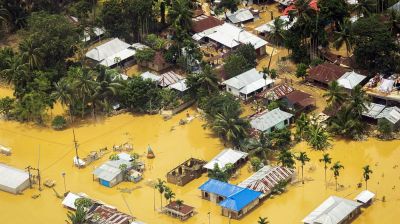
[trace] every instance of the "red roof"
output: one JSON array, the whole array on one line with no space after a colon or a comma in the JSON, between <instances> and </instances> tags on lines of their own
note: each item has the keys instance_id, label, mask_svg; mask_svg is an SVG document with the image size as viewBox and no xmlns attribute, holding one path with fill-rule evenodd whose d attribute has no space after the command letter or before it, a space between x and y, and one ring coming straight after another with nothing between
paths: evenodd
<instances>
[{"instance_id":1,"label":"red roof","mask_svg":"<svg viewBox=\"0 0 400 224\"><path fill-rule=\"evenodd\" d=\"M180 213L184 215L187 215L194 211L194 207L189 206L185 204L182 204L179 208L178 210L178 206L176 202L177 201L173 201L167 205L166 208L173 210Z\"/></svg>"},{"instance_id":2,"label":"red roof","mask_svg":"<svg viewBox=\"0 0 400 224\"><path fill-rule=\"evenodd\" d=\"M192 31L196 33L202 32L205 30L218 26L223 24L223 21L220 20L212 16L211 16L202 15L192 19Z\"/></svg>"},{"instance_id":3,"label":"red roof","mask_svg":"<svg viewBox=\"0 0 400 224\"><path fill-rule=\"evenodd\" d=\"M126 214L120 212L116 209L112 208L102 205L100 205L92 212L88 215L88 219L92 218L96 213L100 219L99 222L103 223L114 224L129 224L133 219L133 217Z\"/></svg>"},{"instance_id":4,"label":"red roof","mask_svg":"<svg viewBox=\"0 0 400 224\"><path fill-rule=\"evenodd\" d=\"M311 2L309 4L310 8L314 9L315 10L319 10L318 5L318 0L311 0ZM288 15L289 13L289 11L296 10L294 3L293 5L291 5L285 8L284 13L283 11L283 15Z\"/></svg>"},{"instance_id":5,"label":"red roof","mask_svg":"<svg viewBox=\"0 0 400 224\"><path fill-rule=\"evenodd\" d=\"M281 99L287 95L295 90L294 88L284 83L276 86L266 91L259 94L258 96L266 99L277 100Z\"/></svg>"},{"instance_id":6,"label":"red roof","mask_svg":"<svg viewBox=\"0 0 400 224\"><path fill-rule=\"evenodd\" d=\"M316 81L320 82L321 83L328 84L333 81L337 80L347 72L347 70L337 65L329 63L325 63L317 66L309 70L309 75L307 76L307 80Z\"/></svg>"},{"instance_id":7,"label":"red roof","mask_svg":"<svg viewBox=\"0 0 400 224\"><path fill-rule=\"evenodd\" d=\"M293 104L297 104L301 106L302 107L306 107L314 104L315 101L313 97L309 94L299 90L294 90L294 91L286 95L287 98L289 102L290 102Z\"/></svg>"}]
</instances>

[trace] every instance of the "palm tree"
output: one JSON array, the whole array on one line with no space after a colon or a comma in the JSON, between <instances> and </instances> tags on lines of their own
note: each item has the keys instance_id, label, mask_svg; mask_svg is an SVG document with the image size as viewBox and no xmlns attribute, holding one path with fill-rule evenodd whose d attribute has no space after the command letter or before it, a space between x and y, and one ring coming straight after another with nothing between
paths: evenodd
<instances>
[{"instance_id":1,"label":"palm tree","mask_svg":"<svg viewBox=\"0 0 400 224\"><path fill-rule=\"evenodd\" d=\"M19 47L20 53L21 51L22 60L29 65L29 68L31 71L41 66L42 65L42 61L40 49L38 47L34 46L33 42L31 38L27 38L29 39L25 39L20 43Z\"/></svg>"},{"instance_id":2,"label":"palm tree","mask_svg":"<svg viewBox=\"0 0 400 224\"><path fill-rule=\"evenodd\" d=\"M162 211L162 197L166 187L165 183L166 183L165 181L160 179L159 177L155 186L155 188L159 191L160 195L161 209Z\"/></svg>"},{"instance_id":3,"label":"palm tree","mask_svg":"<svg viewBox=\"0 0 400 224\"><path fill-rule=\"evenodd\" d=\"M304 184L304 179L303 172L304 166L306 163L307 162L311 161L309 160L311 159L307 156L306 152L300 152L299 156L296 157L296 161L297 159L300 163L301 162L302 179L302 184Z\"/></svg>"},{"instance_id":4,"label":"palm tree","mask_svg":"<svg viewBox=\"0 0 400 224\"><path fill-rule=\"evenodd\" d=\"M305 113L302 113L296 121L296 136L302 139L304 138L310 123L310 120Z\"/></svg>"},{"instance_id":5,"label":"palm tree","mask_svg":"<svg viewBox=\"0 0 400 224\"><path fill-rule=\"evenodd\" d=\"M341 86L340 87L338 83L335 79L335 81L333 81L329 84L328 91L322 96L326 98L328 105L329 108L337 107L341 105L342 105L342 103L346 101L346 94Z\"/></svg>"},{"instance_id":6,"label":"palm tree","mask_svg":"<svg viewBox=\"0 0 400 224\"><path fill-rule=\"evenodd\" d=\"M87 102L86 99L89 99L94 94L94 90L95 90L98 84L93 80L94 77L93 70L88 71L79 67L71 67L68 72L69 75L75 78L73 84L73 88L77 90L78 94L78 95L82 100L82 108L81 115L83 119L83 117L85 113L85 110Z\"/></svg>"},{"instance_id":7,"label":"palm tree","mask_svg":"<svg viewBox=\"0 0 400 224\"><path fill-rule=\"evenodd\" d=\"M258 224L268 224L271 222L269 222L267 217L259 217L257 223Z\"/></svg>"},{"instance_id":8,"label":"palm tree","mask_svg":"<svg viewBox=\"0 0 400 224\"><path fill-rule=\"evenodd\" d=\"M368 17L376 7L376 2L375 4L374 0L358 0L356 4L353 6L352 11L356 13L359 16L364 15L362 16Z\"/></svg>"},{"instance_id":9,"label":"palm tree","mask_svg":"<svg viewBox=\"0 0 400 224\"><path fill-rule=\"evenodd\" d=\"M74 100L72 95L71 90L69 83L67 83L66 79L61 79L61 80L54 84L55 89L53 93L51 95L54 100L58 100L64 108L65 106L68 107L68 111L70 118L71 122L73 121L72 112L72 105L73 100Z\"/></svg>"},{"instance_id":10,"label":"palm tree","mask_svg":"<svg viewBox=\"0 0 400 224\"><path fill-rule=\"evenodd\" d=\"M202 70L202 71L203 72L190 74L187 79L187 83L188 87L190 87L193 92L193 95L197 97L198 93L202 90L205 90L209 96L210 95L218 90L218 80L217 76L213 73L212 69L210 66L206 65Z\"/></svg>"},{"instance_id":11,"label":"palm tree","mask_svg":"<svg viewBox=\"0 0 400 224\"><path fill-rule=\"evenodd\" d=\"M365 181L366 187L366 189L368 189L367 185L368 181L370 178L370 174L374 173L373 172L370 168L370 167L371 166L367 165L363 167L363 177Z\"/></svg>"},{"instance_id":12,"label":"palm tree","mask_svg":"<svg viewBox=\"0 0 400 224\"><path fill-rule=\"evenodd\" d=\"M338 188L337 179L340 174L340 169L344 169L344 166L340 164L340 161L336 161L338 162L334 163L334 165L330 168L333 172L335 180L336 190L337 192Z\"/></svg>"},{"instance_id":13,"label":"palm tree","mask_svg":"<svg viewBox=\"0 0 400 224\"><path fill-rule=\"evenodd\" d=\"M353 112L351 107L346 107L339 110L337 114L332 119L330 123L330 131L336 134L349 138L354 138L358 136L363 131L362 126L362 124L359 118Z\"/></svg>"},{"instance_id":14,"label":"palm tree","mask_svg":"<svg viewBox=\"0 0 400 224\"><path fill-rule=\"evenodd\" d=\"M168 200L170 204L171 202L171 200L175 198L175 193L173 192L172 191L169 187L166 186L165 189L164 196L167 202Z\"/></svg>"},{"instance_id":15,"label":"palm tree","mask_svg":"<svg viewBox=\"0 0 400 224\"><path fill-rule=\"evenodd\" d=\"M352 41L352 23L349 19L345 18L343 22L344 23L339 23L339 31L336 31L334 32L335 36L334 46L336 49L337 50L344 45L345 45L348 58L352 49L353 49L351 41Z\"/></svg>"},{"instance_id":16,"label":"palm tree","mask_svg":"<svg viewBox=\"0 0 400 224\"><path fill-rule=\"evenodd\" d=\"M15 88L15 94L17 98L21 98L24 94L20 94L27 90L26 89L27 82L29 79L28 65L24 63L23 62L22 57L18 55L14 55L14 56L6 58L6 60L4 63L6 66L6 68L0 72L1 77L9 84L13 84Z\"/></svg>"},{"instance_id":17,"label":"palm tree","mask_svg":"<svg viewBox=\"0 0 400 224\"><path fill-rule=\"evenodd\" d=\"M212 130L224 140L225 145L227 141L236 145L247 136L249 125L250 127L248 120L235 116L237 115L232 114L230 109L230 105L227 105L224 109L222 113L218 113L214 118L210 125Z\"/></svg>"},{"instance_id":18,"label":"palm tree","mask_svg":"<svg viewBox=\"0 0 400 224\"><path fill-rule=\"evenodd\" d=\"M179 211L184 202L183 200L177 199L175 202L177 206L177 210Z\"/></svg>"},{"instance_id":19,"label":"palm tree","mask_svg":"<svg viewBox=\"0 0 400 224\"><path fill-rule=\"evenodd\" d=\"M350 107L353 113L354 114L358 117L361 117L363 112L367 109L367 105L369 105L370 101L371 101L369 97L359 84L352 90L350 98Z\"/></svg>"},{"instance_id":20,"label":"palm tree","mask_svg":"<svg viewBox=\"0 0 400 224\"><path fill-rule=\"evenodd\" d=\"M190 30L191 27L192 11L190 8L189 1L185 0L172 0L172 4L171 7L168 12L168 17L170 22L176 31L177 30L182 30L186 31Z\"/></svg>"},{"instance_id":21,"label":"palm tree","mask_svg":"<svg viewBox=\"0 0 400 224\"><path fill-rule=\"evenodd\" d=\"M3 8L2 7L1 5L0 8L1 6L0 11L0 27L1 29L3 25L6 31L9 29L8 26L12 21L10 21L10 15L7 9Z\"/></svg>"},{"instance_id":22,"label":"palm tree","mask_svg":"<svg viewBox=\"0 0 400 224\"><path fill-rule=\"evenodd\" d=\"M330 144L329 142L330 138L328 133L325 129L324 127L323 127L319 124L312 124L314 125L310 125L306 132L307 134L307 139L306 139L309 145L313 148L317 150L322 150L329 146Z\"/></svg>"},{"instance_id":23,"label":"palm tree","mask_svg":"<svg viewBox=\"0 0 400 224\"><path fill-rule=\"evenodd\" d=\"M273 25L274 24L270 33L268 37L269 37L272 42L279 46L281 46L285 38L285 31L284 27L286 26L286 22L278 17L273 21Z\"/></svg>"},{"instance_id":24,"label":"palm tree","mask_svg":"<svg viewBox=\"0 0 400 224\"><path fill-rule=\"evenodd\" d=\"M260 158L264 161L268 160L268 156L272 150L271 151L271 146L272 146L270 141L268 138L268 134L264 132L260 132L259 137L258 135L258 140L254 140L249 142L248 146L246 146L249 150L249 154L252 156L256 156Z\"/></svg>"},{"instance_id":25,"label":"palm tree","mask_svg":"<svg viewBox=\"0 0 400 224\"><path fill-rule=\"evenodd\" d=\"M331 164L331 162L332 158L330 157L329 153L324 153L322 158L320 159L319 160L319 161L324 163L324 169L325 182L326 184L326 179L327 167L328 169L327 165L330 164Z\"/></svg>"},{"instance_id":26,"label":"palm tree","mask_svg":"<svg viewBox=\"0 0 400 224\"><path fill-rule=\"evenodd\" d=\"M293 157L294 157L293 153L288 150L281 150L278 156L278 160L281 165L285 167L292 168L294 167L295 161Z\"/></svg>"},{"instance_id":27,"label":"palm tree","mask_svg":"<svg viewBox=\"0 0 400 224\"><path fill-rule=\"evenodd\" d=\"M75 212L68 211L67 216L68 220L65 221L69 224L86 224L86 213L87 215L85 208L82 206L78 206Z\"/></svg>"}]
</instances>

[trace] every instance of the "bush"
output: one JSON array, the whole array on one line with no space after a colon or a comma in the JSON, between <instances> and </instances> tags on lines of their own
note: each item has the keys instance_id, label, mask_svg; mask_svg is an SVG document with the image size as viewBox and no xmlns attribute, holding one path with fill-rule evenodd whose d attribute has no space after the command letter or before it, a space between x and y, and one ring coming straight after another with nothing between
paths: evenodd
<instances>
[{"instance_id":1,"label":"bush","mask_svg":"<svg viewBox=\"0 0 400 224\"><path fill-rule=\"evenodd\" d=\"M393 129L389 121L385 119L381 119L379 120L378 121L378 130L380 133L382 138L390 138L392 134L393 130Z\"/></svg>"},{"instance_id":2,"label":"bush","mask_svg":"<svg viewBox=\"0 0 400 224\"><path fill-rule=\"evenodd\" d=\"M308 66L305 64L301 63L297 65L296 73L296 77L301 78L305 78L305 77L307 74L307 70Z\"/></svg>"},{"instance_id":3,"label":"bush","mask_svg":"<svg viewBox=\"0 0 400 224\"><path fill-rule=\"evenodd\" d=\"M255 172L262 168L263 167L263 163L261 161L258 157L253 157L250 159L250 163L252 167L252 170Z\"/></svg>"},{"instance_id":4,"label":"bush","mask_svg":"<svg viewBox=\"0 0 400 224\"><path fill-rule=\"evenodd\" d=\"M67 127L67 123L66 119L62 116L59 115L57 116L53 119L52 124L53 129L57 130L61 130Z\"/></svg>"}]
</instances>

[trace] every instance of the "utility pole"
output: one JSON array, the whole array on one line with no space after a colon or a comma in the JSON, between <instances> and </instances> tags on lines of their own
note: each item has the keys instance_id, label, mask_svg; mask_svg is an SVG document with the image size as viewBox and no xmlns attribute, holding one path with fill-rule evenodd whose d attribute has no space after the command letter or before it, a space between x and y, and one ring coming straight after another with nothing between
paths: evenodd
<instances>
[{"instance_id":1,"label":"utility pole","mask_svg":"<svg viewBox=\"0 0 400 224\"><path fill-rule=\"evenodd\" d=\"M78 144L76 140L75 135L74 129L73 129L74 147L75 147L76 159L78 165L78 169L80 169L80 164L81 166L78 154Z\"/></svg>"},{"instance_id":2,"label":"utility pole","mask_svg":"<svg viewBox=\"0 0 400 224\"><path fill-rule=\"evenodd\" d=\"M40 165L39 167L40 161L40 144L38 150L38 163L37 168L38 166L37 170L38 174L39 190L39 191L43 190L41 188L41 182L40 169Z\"/></svg>"},{"instance_id":3,"label":"utility pole","mask_svg":"<svg viewBox=\"0 0 400 224\"><path fill-rule=\"evenodd\" d=\"M30 187L32 190L32 185L31 174L30 169L31 171L31 166L27 166L29 167L24 168L28 170L29 180Z\"/></svg>"}]
</instances>

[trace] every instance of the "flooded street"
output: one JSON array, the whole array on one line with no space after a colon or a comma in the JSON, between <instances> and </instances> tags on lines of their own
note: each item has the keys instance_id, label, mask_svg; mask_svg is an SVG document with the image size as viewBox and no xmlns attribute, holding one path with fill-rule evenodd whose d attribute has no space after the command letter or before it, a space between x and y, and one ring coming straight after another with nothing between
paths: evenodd
<instances>
[{"instance_id":1,"label":"flooded street","mask_svg":"<svg viewBox=\"0 0 400 224\"><path fill-rule=\"evenodd\" d=\"M131 212L138 219L150 224L169 223L180 223L180 221L154 211L154 204L158 210L160 206L160 195L151 188L148 183L157 178L164 178L168 171L190 157L209 160L224 148L221 142L202 127L203 122L198 118L183 127L177 124L187 115L182 113L165 122L160 115L137 115L125 114L105 119L99 122L76 125L75 131L79 145L79 153L82 158L93 150L133 141L134 151L144 156L149 143L157 156L151 161L142 156L147 166L143 180L137 184L133 183L123 183L111 188L107 188L94 181L91 172L108 158L109 154L83 169L73 168L72 159L74 155L72 130L54 131L49 128L9 121L0 120L0 144L13 148L13 155L9 157L0 156L0 162L20 168L30 165L41 169L42 180L52 179L57 182L55 189L59 194L65 193L61 173L66 172L66 190L74 192L83 192L94 198L114 206L127 213ZM400 204L400 169L395 165L399 165L400 149L399 141L384 142L372 139L362 142L335 141L332 148L328 150L334 162L338 160L346 167L340 172L339 183L345 187L336 193L334 189L334 178L328 170L329 187L325 189L323 164L318 162L323 152L311 151L305 143L298 144L293 151L307 151L312 161L305 166L306 185L297 184L289 187L287 192L280 196L267 200L240 221L231 219L231 223L255 223L259 216L268 217L271 223L297 223L329 196L333 194L352 199L362 190L357 188L357 183L362 182L362 166L369 164L374 172L368 185L370 190L377 194L377 201L370 207L366 209L354 223L393 223L396 219L396 213ZM33 189L27 189L23 195L14 195L0 191L0 206L3 222L17 224L27 223L27 216L30 223L64 223L67 210L61 206L61 201L51 189L45 188L40 192L35 184ZM228 219L220 215L220 207L210 202L201 199L198 187L208 178L204 176L182 187L168 184L176 194L178 199L182 199L188 204L195 207L198 213L185 223L208 223L208 212L210 212L211 223L229 223ZM231 182L237 183L249 176L248 167L244 166L240 171L239 177ZM1 96L10 95L10 90L1 89ZM189 110L190 115L196 114L195 110ZM32 195L41 195L36 199L32 199ZM384 195L387 202L380 201Z\"/></svg>"}]
</instances>

